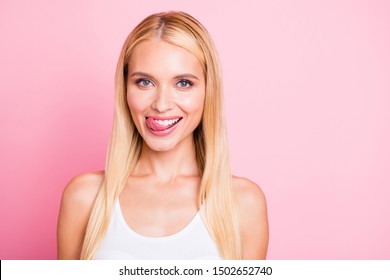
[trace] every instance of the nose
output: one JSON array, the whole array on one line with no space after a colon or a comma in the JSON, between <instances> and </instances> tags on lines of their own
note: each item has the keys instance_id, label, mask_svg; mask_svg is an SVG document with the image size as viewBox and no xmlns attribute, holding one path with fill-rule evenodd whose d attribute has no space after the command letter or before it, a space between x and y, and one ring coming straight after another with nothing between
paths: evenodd
<instances>
[{"instance_id":1,"label":"nose","mask_svg":"<svg viewBox=\"0 0 390 280\"><path fill-rule=\"evenodd\" d=\"M174 103L172 99L172 93L169 88L169 87L164 85L157 88L156 95L151 107L155 110L162 113L163 112L171 110L174 106Z\"/></svg>"}]
</instances>

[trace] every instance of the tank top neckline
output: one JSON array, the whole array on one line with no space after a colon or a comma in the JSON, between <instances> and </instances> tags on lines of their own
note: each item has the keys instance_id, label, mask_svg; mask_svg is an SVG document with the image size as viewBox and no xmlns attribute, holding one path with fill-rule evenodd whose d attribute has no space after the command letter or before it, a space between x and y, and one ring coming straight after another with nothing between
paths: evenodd
<instances>
[{"instance_id":1,"label":"tank top neckline","mask_svg":"<svg viewBox=\"0 0 390 280\"><path fill-rule=\"evenodd\" d=\"M184 235L188 232L201 221L200 213L198 210L196 214L190 221L186 226L177 232L174 233L166 236L156 237L150 236L146 236L139 233L132 229L127 223L123 215L123 213L120 204L119 199L117 199L115 206L115 211L117 216L118 216L120 223L124 226L125 230L135 237L139 239L147 240L148 241L153 242L168 241L176 239Z\"/></svg>"}]
</instances>

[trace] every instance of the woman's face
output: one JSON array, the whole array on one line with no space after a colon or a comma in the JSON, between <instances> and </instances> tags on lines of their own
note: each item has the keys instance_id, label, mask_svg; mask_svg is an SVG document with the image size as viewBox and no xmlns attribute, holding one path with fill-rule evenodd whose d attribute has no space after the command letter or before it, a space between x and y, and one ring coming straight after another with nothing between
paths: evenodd
<instances>
[{"instance_id":1,"label":"woman's face","mask_svg":"<svg viewBox=\"0 0 390 280\"><path fill-rule=\"evenodd\" d=\"M201 121L203 111L205 95L205 81L203 69L198 59L191 53L183 48L165 42L159 39L153 39L142 42L135 47L130 58L128 65L127 92L127 102L134 122L143 139L152 150L159 151L167 151L181 144L192 140L192 133Z\"/></svg>"}]
</instances>

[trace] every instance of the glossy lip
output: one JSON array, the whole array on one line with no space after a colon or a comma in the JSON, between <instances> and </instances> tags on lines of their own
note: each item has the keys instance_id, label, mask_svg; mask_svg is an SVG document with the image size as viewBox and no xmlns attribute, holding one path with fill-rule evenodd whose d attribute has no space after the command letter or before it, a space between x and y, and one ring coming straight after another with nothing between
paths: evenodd
<instances>
[{"instance_id":1,"label":"glossy lip","mask_svg":"<svg viewBox=\"0 0 390 280\"><path fill-rule=\"evenodd\" d=\"M157 120L170 120L177 119L177 118L181 119L184 117L178 116L171 116L167 117L153 116L147 116L146 119L151 118Z\"/></svg>"},{"instance_id":2,"label":"glossy lip","mask_svg":"<svg viewBox=\"0 0 390 280\"><path fill-rule=\"evenodd\" d=\"M157 136L166 136L173 132L179 124L183 118L184 117L176 116L163 117L157 116L150 116L145 118L146 120L149 118L151 118L157 120L171 120L179 118L179 120L176 124L169 128L165 130L161 131L157 131L153 130L145 123L145 125L148 131L154 135Z\"/></svg>"}]
</instances>

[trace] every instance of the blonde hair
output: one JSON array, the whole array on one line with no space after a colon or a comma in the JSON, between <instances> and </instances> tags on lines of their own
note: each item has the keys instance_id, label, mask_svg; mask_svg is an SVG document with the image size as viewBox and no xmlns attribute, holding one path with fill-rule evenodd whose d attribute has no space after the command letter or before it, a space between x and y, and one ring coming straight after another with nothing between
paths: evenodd
<instances>
[{"instance_id":1,"label":"blonde hair","mask_svg":"<svg viewBox=\"0 0 390 280\"><path fill-rule=\"evenodd\" d=\"M211 38L206 29L193 17L183 12L165 12L151 15L142 21L128 36L122 49L116 71L115 110L112 132L109 146L104 180L94 203L81 249L81 259L93 259L108 227L112 210L115 204L140 156L143 141L132 120L126 100L126 86L127 66L134 48L137 44L148 39L157 38L186 49L198 58L202 65L206 81L206 90L203 117L199 125L193 133L197 158L197 163L202 176L198 203L203 212L206 225L218 246L220 255L225 259L241 259L241 247L238 212L233 192L226 131L223 117L220 67L216 51Z\"/></svg>"}]
</instances>

